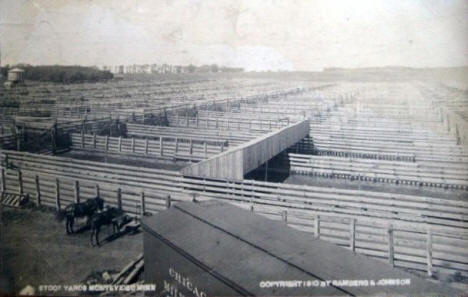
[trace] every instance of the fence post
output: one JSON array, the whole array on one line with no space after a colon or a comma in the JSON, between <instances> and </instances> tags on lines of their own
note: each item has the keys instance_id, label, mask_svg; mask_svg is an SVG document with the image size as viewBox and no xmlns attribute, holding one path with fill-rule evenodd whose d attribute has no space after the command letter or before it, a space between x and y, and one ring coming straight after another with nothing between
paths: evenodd
<instances>
[{"instance_id":1,"label":"fence post","mask_svg":"<svg viewBox=\"0 0 468 297\"><path fill-rule=\"evenodd\" d=\"M57 132L58 134L57 127L57 120L55 119L53 126L51 130L51 140L52 152L55 156L57 145Z\"/></svg>"},{"instance_id":2,"label":"fence post","mask_svg":"<svg viewBox=\"0 0 468 297\"><path fill-rule=\"evenodd\" d=\"M163 138L161 135L159 139L160 152L160 156L163 156L164 151L163 146L164 145Z\"/></svg>"},{"instance_id":3,"label":"fence post","mask_svg":"<svg viewBox=\"0 0 468 297\"><path fill-rule=\"evenodd\" d=\"M393 228L391 224L390 223L387 230L388 236L388 258L389 262L393 267L394 265L394 251L393 232Z\"/></svg>"},{"instance_id":4,"label":"fence post","mask_svg":"<svg viewBox=\"0 0 468 297\"><path fill-rule=\"evenodd\" d=\"M17 151L20 151L21 149L21 139L18 132L18 128L16 126L14 130L15 134L15 136L14 134L16 141L16 147Z\"/></svg>"},{"instance_id":5,"label":"fence post","mask_svg":"<svg viewBox=\"0 0 468 297\"><path fill-rule=\"evenodd\" d=\"M35 178L36 194L37 205L40 206L41 204L41 195L40 190L39 175L36 175Z\"/></svg>"},{"instance_id":6,"label":"fence post","mask_svg":"<svg viewBox=\"0 0 468 297\"><path fill-rule=\"evenodd\" d=\"M117 204L119 209L122 209L122 192L121 188L118 188L117 191Z\"/></svg>"},{"instance_id":7,"label":"fence post","mask_svg":"<svg viewBox=\"0 0 468 297\"><path fill-rule=\"evenodd\" d=\"M148 155L148 140L149 139L145 138L145 155Z\"/></svg>"},{"instance_id":8,"label":"fence post","mask_svg":"<svg viewBox=\"0 0 468 297\"><path fill-rule=\"evenodd\" d=\"M178 152L178 139L179 138L175 137L175 154L179 153Z\"/></svg>"},{"instance_id":9,"label":"fence post","mask_svg":"<svg viewBox=\"0 0 468 297\"><path fill-rule=\"evenodd\" d=\"M314 235L316 239L319 239L320 237L320 216L318 215L316 215L314 219L315 222L314 227Z\"/></svg>"},{"instance_id":10,"label":"fence post","mask_svg":"<svg viewBox=\"0 0 468 297\"><path fill-rule=\"evenodd\" d=\"M433 275L432 258L432 232L430 228L428 226L427 233L427 242L426 246L427 260L427 272L430 277Z\"/></svg>"},{"instance_id":11,"label":"fence post","mask_svg":"<svg viewBox=\"0 0 468 297\"><path fill-rule=\"evenodd\" d=\"M251 210L253 213L254 209L254 204L255 204L254 200L255 190L254 182L252 179L250 182L250 198Z\"/></svg>"},{"instance_id":12,"label":"fence post","mask_svg":"<svg viewBox=\"0 0 468 297\"><path fill-rule=\"evenodd\" d=\"M107 134L105 137L105 150L108 151L109 147L109 137Z\"/></svg>"},{"instance_id":13,"label":"fence post","mask_svg":"<svg viewBox=\"0 0 468 297\"><path fill-rule=\"evenodd\" d=\"M56 189L55 187L56 193L56 207L59 212L61 208L60 206L61 202L60 204L60 193L59 180L60 179L56 178Z\"/></svg>"},{"instance_id":14,"label":"fence post","mask_svg":"<svg viewBox=\"0 0 468 297\"><path fill-rule=\"evenodd\" d=\"M84 131L82 128L81 133L81 148L84 148L85 146L85 142Z\"/></svg>"},{"instance_id":15,"label":"fence post","mask_svg":"<svg viewBox=\"0 0 468 297\"><path fill-rule=\"evenodd\" d=\"M19 195L23 195L23 183L22 174L21 170L18 170L18 179L19 187L18 192L19 190Z\"/></svg>"},{"instance_id":16,"label":"fence post","mask_svg":"<svg viewBox=\"0 0 468 297\"><path fill-rule=\"evenodd\" d=\"M355 230L356 220L355 218L351 218L350 223L350 247L351 251L355 252Z\"/></svg>"},{"instance_id":17,"label":"fence post","mask_svg":"<svg viewBox=\"0 0 468 297\"><path fill-rule=\"evenodd\" d=\"M135 140L133 136L131 139L131 149L134 154L135 151Z\"/></svg>"},{"instance_id":18,"label":"fence post","mask_svg":"<svg viewBox=\"0 0 468 297\"><path fill-rule=\"evenodd\" d=\"M119 136L118 141L118 148L119 152L121 152L122 144L122 138L123 137Z\"/></svg>"},{"instance_id":19,"label":"fence post","mask_svg":"<svg viewBox=\"0 0 468 297\"><path fill-rule=\"evenodd\" d=\"M166 200L166 208L170 208L171 206L171 196L169 195L167 195Z\"/></svg>"},{"instance_id":20,"label":"fence post","mask_svg":"<svg viewBox=\"0 0 468 297\"><path fill-rule=\"evenodd\" d=\"M219 126L219 122L217 117L216 119L216 128L217 130Z\"/></svg>"},{"instance_id":21,"label":"fence post","mask_svg":"<svg viewBox=\"0 0 468 297\"><path fill-rule=\"evenodd\" d=\"M99 184L96 184L95 187L95 195L96 197L100 197L100 191Z\"/></svg>"},{"instance_id":22,"label":"fence post","mask_svg":"<svg viewBox=\"0 0 468 297\"><path fill-rule=\"evenodd\" d=\"M93 148L96 149L97 142L96 141L96 133L93 133Z\"/></svg>"},{"instance_id":23,"label":"fence post","mask_svg":"<svg viewBox=\"0 0 468 297\"><path fill-rule=\"evenodd\" d=\"M74 186L74 190L75 202L78 203L80 202L79 187L79 182L80 181L76 180Z\"/></svg>"},{"instance_id":24,"label":"fence post","mask_svg":"<svg viewBox=\"0 0 468 297\"><path fill-rule=\"evenodd\" d=\"M283 210L285 211L282 211L281 216L282 216L282 220L286 222L287 222L287 210Z\"/></svg>"},{"instance_id":25,"label":"fence post","mask_svg":"<svg viewBox=\"0 0 468 297\"><path fill-rule=\"evenodd\" d=\"M139 215L144 216L146 212L145 209L145 195L143 191L142 190L140 198L141 208L140 207L141 214Z\"/></svg>"},{"instance_id":26,"label":"fence post","mask_svg":"<svg viewBox=\"0 0 468 297\"><path fill-rule=\"evenodd\" d=\"M1 175L2 189L2 193L5 192L6 192L6 182L5 169L3 168L1 168Z\"/></svg>"},{"instance_id":27,"label":"fence post","mask_svg":"<svg viewBox=\"0 0 468 297\"><path fill-rule=\"evenodd\" d=\"M204 141L204 154L206 159L208 154L207 149L207 143L208 142Z\"/></svg>"},{"instance_id":28,"label":"fence post","mask_svg":"<svg viewBox=\"0 0 468 297\"><path fill-rule=\"evenodd\" d=\"M199 116L197 112L196 117L196 126L198 129L199 125Z\"/></svg>"},{"instance_id":29,"label":"fence post","mask_svg":"<svg viewBox=\"0 0 468 297\"><path fill-rule=\"evenodd\" d=\"M192 155L193 153L193 142L191 137L190 140L190 149L189 154Z\"/></svg>"}]
</instances>

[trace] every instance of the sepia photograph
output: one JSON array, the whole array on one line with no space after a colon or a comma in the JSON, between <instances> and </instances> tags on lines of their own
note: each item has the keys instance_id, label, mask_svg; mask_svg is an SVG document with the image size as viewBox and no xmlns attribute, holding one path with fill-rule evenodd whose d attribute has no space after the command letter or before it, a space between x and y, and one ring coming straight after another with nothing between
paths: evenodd
<instances>
[{"instance_id":1,"label":"sepia photograph","mask_svg":"<svg viewBox=\"0 0 468 297\"><path fill-rule=\"evenodd\" d=\"M0 0L0 296L153 296L157 297L300 296L373 296L468 297L468 0L179 0Z\"/></svg>"}]
</instances>

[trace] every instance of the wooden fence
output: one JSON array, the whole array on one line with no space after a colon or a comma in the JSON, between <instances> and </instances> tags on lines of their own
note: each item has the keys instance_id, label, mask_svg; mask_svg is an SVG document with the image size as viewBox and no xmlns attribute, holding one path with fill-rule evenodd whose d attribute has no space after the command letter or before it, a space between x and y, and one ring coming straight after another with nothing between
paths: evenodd
<instances>
[{"instance_id":1,"label":"wooden fence","mask_svg":"<svg viewBox=\"0 0 468 297\"><path fill-rule=\"evenodd\" d=\"M369 150L364 147L349 147L344 146L338 147L330 147L324 148L319 146L315 146L313 140L313 132L310 132L310 135L293 146L289 148L289 152L327 156L332 156L356 158L369 159L413 162L417 159L414 154L391 151L382 151L370 149Z\"/></svg>"},{"instance_id":2,"label":"wooden fence","mask_svg":"<svg viewBox=\"0 0 468 297\"><path fill-rule=\"evenodd\" d=\"M169 194L133 187L120 186L111 183L97 182L82 178L78 179L60 176L56 174L37 173L29 170L12 170L1 168L2 188L2 192L23 196L28 195L31 200L39 206L46 206L55 208L59 210L63 209L68 205L72 203L81 201L98 196L104 199L106 205L118 207L122 209L126 212L133 215L140 215L146 213L153 213L166 208L172 202L182 201L180 196L174 198Z\"/></svg>"},{"instance_id":3,"label":"wooden fence","mask_svg":"<svg viewBox=\"0 0 468 297\"><path fill-rule=\"evenodd\" d=\"M18 138L23 138L23 135L21 134L4 134L0 135L0 148L7 149L17 148L17 142Z\"/></svg>"},{"instance_id":4,"label":"wooden fence","mask_svg":"<svg viewBox=\"0 0 468 297\"><path fill-rule=\"evenodd\" d=\"M350 248L359 253L387 260L395 266L410 268L426 271L431 274L435 271L452 274L458 272L468 276L468 252L465 247L468 243L468 202L407 195L352 190L348 190L253 181L249 180L237 181L226 181L207 180L184 177L184 185L186 193L197 193L200 197L226 200L239 206L251 209L272 218L281 218L296 228L313 233L317 237Z\"/></svg>"},{"instance_id":5,"label":"wooden fence","mask_svg":"<svg viewBox=\"0 0 468 297\"><path fill-rule=\"evenodd\" d=\"M468 202L454 199L446 199L400 194L274 183L245 180L217 180L183 177L177 172L48 156L3 150L0 156L4 162L1 178L2 191L22 195L28 195L39 204L62 208L67 203L92 197L98 194L110 205L120 205L128 212L138 214L144 211L155 212L165 207L168 194L174 202L193 199L221 199L270 217L284 220L293 227L310 232L315 236L348 248L360 253L388 261L393 265L426 271L431 274L435 272L468 275Z\"/></svg>"},{"instance_id":6,"label":"wooden fence","mask_svg":"<svg viewBox=\"0 0 468 297\"><path fill-rule=\"evenodd\" d=\"M98 184L103 187L111 187L115 189L120 188L124 191L135 192L139 193L142 191L150 193L157 193L160 195L170 195L174 199L184 199L188 195L183 193L181 188L182 176L176 171L175 171L129 166L123 165L81 160L70 158L42 155L4 150L1 154L3 168L7 170L4 183L6 191L16 193L20 187L20 177L17 172L21 172L23 176L37 175L44 176L46 181L52 179L79 181L86 188L88 184L94 186ZM73 201L73 191L62 192L65 200ZM56 182L47 184L43 191L51 191L51 195ZM111 199L116 196L106 196L105 191L102 197ZM48 196L50 204L56 202L50 200L56 196ZM32 184L29 189L35 189ZM82 193L91 193L86 191Z\"/></svg>"},{"instance_id":7,"label":"wooden fence","mask_svg":"<svg viewBox=\"0 0 468 297\"><path fill-rule=\"evenodd\" d=\"M209 141L228 141L229 146L235 146L253 139L262 134L262 132L232 131L211 129L178 127L169 127L148 125L134 124L127 123L126 126L128 136L132 136L142 138L158 139L161 136L169 136L183 138L193 138L195 135L197 139Z\"/></svg>"},{"instance_id":8,"label":"wooden fence","mask_svg":"<svg viewBox=\"0 0 468 297\"><path fill-rule=\"evenodd\" d=\"M280 121L267 119L265 120L260 119L254 120L222 117L218 118L204 117L198 117L198 115L191 117L187 116L183 117L177 115L168 117L169 123L170 126L181 127L187 127L211 129L218 129L244 131L261 131L265 133L272 131L272 130L281 128L289 125L289 118Z\"/></svg>"},{"instance_id":9,"label":"wooden fence","mask_svg":"<svg viewBox=\"0 0 468 297\"><path fill-rule=\"evenodd\" d=\"M102 151L129 155L152 157L156 156L161 157L167 157L186 160L202 160L213 156L227 149L227 143L220 141L210 141L200 140L196 138L184 138L160 136L158 141L154 140L131 138L114 137L85 134L71 133L72 148L77 149L82 149Z\"/></svg>"},{"instance_id":10,"label":"wooden fence","mask_svg":"<svg viewBox=\"0 0 468 297\"><path fill-rule=\"evenodd\" d=\"M424 165L413 162L401 162L378 160L362 159L298 154L290 153L289 156L291 173L303 174L321 176L333 178L340 178L394 183L409 184L421 186L426 186L450 188L468 189L468 169L454 168L442 165Z\"/></svg>"}]
</instances>

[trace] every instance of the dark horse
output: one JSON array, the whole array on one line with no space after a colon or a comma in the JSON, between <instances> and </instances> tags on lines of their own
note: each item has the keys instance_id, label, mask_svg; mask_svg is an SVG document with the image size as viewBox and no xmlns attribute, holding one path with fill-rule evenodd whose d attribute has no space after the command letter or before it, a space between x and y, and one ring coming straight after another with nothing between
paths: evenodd
<instances>
[{"instance_id":1,"label":"dark horse","mask_svg":"<svg viewBox=\"0 0 468 297\"><path fill-rule=\"evenodd\" d=\"M104 205L104 200L98 197L94 198L88 199L84 202L77 203L73 203L65 207L65 209L58 211L57 217L60 221L66 218L66 230L67 234L74 233L73 227L75 218L87 217L89 223L90 217L99 210L102 210Z\"/></svg>"},{"instance_id":2,"label":"dark horse","mask_svg":"<svg viewBox=\"0 0 468 297\"><path fill-rule=\"evenodd\" d=\"M91 233L91 237L90 239L92 247L96 245L99 246L100 244L99 240L99 236L100 228L103 226L112 224L113 232L114 236L120 230L121 226L128 222L127 218L124 214L123 210L115 207L111 207L101 212L94 213L90 219Z\"/></svg>"}]
</instances>

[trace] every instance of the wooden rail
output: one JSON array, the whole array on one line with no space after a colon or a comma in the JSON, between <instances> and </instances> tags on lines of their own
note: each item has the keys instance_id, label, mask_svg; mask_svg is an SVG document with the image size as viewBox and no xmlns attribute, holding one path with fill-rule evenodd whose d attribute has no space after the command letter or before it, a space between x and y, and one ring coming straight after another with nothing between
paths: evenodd
<instances>
[{"instance_id":1,"label":"wooden rail","mask_svg":"<svg viewBox=\"0 0 468 297\"><path fill-rule=\"evenodd\" d=\"M203 129L201 126L199 129L182 127L168 127L148 125L134 124L129 123L126 125L127 129L127 135L143 138L159 138L159 136L170 136L184 138L190 138L195 136L199 139L209 141L228 141L229 146L235 146L255 138L262 134L262 132L256 131L239 131L233 130L229 131L225 130L207 129Z\"/></svg>"},{"instance_id":2,"label":"wooden rail","mask_svg":"<svg viewBox=\"0 0 468 297\"><path fill-rule=\"evenodd\" d=\"M315 237L348 247L359 253L387 260L397 266L427 271L430 275L435 271L450 273L458 272L468 276L468 252L464 247L468 242L468 202L415 196L351 190L343 190L327 188L249 181L206 180L184 177L185 192L198 194L199 199L208 198L226 200L237 205L265 215L271 218L282 219L296 228L313 233Z\"/></svg>"},{"instance_id":3,"label":"wooden rail","mask_svg":"<svg viewBox=\"0 0 468 297\"><path fill-rule=\"evenodd\" d=\"M183 199L184 196L178 195L175 198L169 194L165 194L161 192L133 187L120 186L112 183L101 182L96 182L86 179L76 179L62 176L58 177L54 174L38 173L27 170L16 170L2 169L2 176L7 184L4 193L22 195L20 196L29 195L30 199L38 205L51 207L60 210L72 203L86 201L84 200L98 196L105 200L106 205L122 208L126 212L135 215L141 215L147 213L153 213L165 209L171 202L190 200L189 196Z\"/></svg>"},{"instance_id":4,"label":"wooden rail","mask_svg":"<svg viewBox=\"0 0 468 297\"><path fill-rule=\"evenodd\" d=\"M204 195L215 197L221 195L234 200L275 205L280 206L312 210L318 212L339 214L354 216L372 217L390 220L397 220L409 222L433 224L433 225L468 228L468 202L463 201L419 196L359 190L349 190L299 185L284 184L250 181L239 181L199 179L184 177L184 186L190 189L202 191Z\"/></svg>"},{"instance_id":5,"label":"wooden rail","mask_svg":"<svg viewBox=\"0 0 468 297\"><path fill-rule=\"evenodd\" d=\"M139 195L141 191L150 191L159 193L162 195L170 194L174 199L179 199L186 196L182 191L181 187L182 177L177 171L173 171L138 167L90 161L79 160L70 158L42 155L2 150L0 157L8 163L4 168L14 168L23 172L23 176L27 176L32 174L45 175L60 179L65 178L76 180L80 182L96 184L106 184L115 188L120 187L123 191L128 190L137 191ZM5 185L8 192L14 191L20 187L17 178L10 176L11 172L16 171L11 169L6 177ZM55 185L48 184L46 187L41 186L41 190L50 191ZM70 191L70 197L75 197ZM31 189L36 189L34 185Z\"/></svg>"},{"instance_id":6,"label":"wooden rail","mask_svg":"<svg viewBox=\"0 0 468 297\"><path fill-rule=\"evenodd\" d=\"M22 138L24 136L17 134L18 135L10 134L2 134L4 135L0 135L0 148L7 149L9 149L16 148L17 144L17 140L18 138Z\"/></svg>"},{"instance_id":7,"label":"wooden rail","mask_svg":"<svg viewBox=\"0 0 468 297\"><path fill-rule=\"evenodd\" d=\"M185 160L202 160L213 156L227 149L226 143L219 141L217 142L200 140L196 138L184 138L160 136L158 140L154 140L130 138L114 137L85 134L71 133L72 148L79 149L102 151L113 153L151 157L167 157Z\"/></svg>"},{"instance_id":8,"label":"wooden rail","mask_svg":"<svg viewBox=\"0 0 468 297\"><path fill-rule=\"evenodd\" d=\"M296 154L290 153L289 158L291 166L290 170L295 173L322 176L333 178L339 178L396 183L409 184L421 186L446 187L464 189L468 189L468 169L453 168L441 165L437 166L425 166L412 162L396 162L379 160L359 159L337 157Z\"/></svg>"},{"instance_id":9,"label":"wooden rail","mask_svg":"<svg viewBox=\"0 0 468 297\"><path fill-rule=\"evenodd\" d=\"M204 117L204 118L184 116L170 116L168 118L170 126L179 127L186 127L210 129L232 130L241 131L260 131L267 133L275 129L278 129L289 125L289 118L285 121L263 120L252 120L233 118L216 118Z\"/></svg>"},{"instance_id":10,"label":"wooden rail","mask_svg":"<svg viewBox=\"0 0 468 297\"><path fill-rule=\"evenodd\" d=\"M403 153L398 151L391 150L385 151L370 149L366 149L365 147L351 147L347 146L331 147L325 147L315 146L311 136L305 138L293 146L288 150L291 152L298 152L308 154L312 154L328 156L336 156L343 157L360 158L382 160L402 161L411 162L415 162L416 158L414 154L407 153Z\"/></svg>"}]
</instances>

